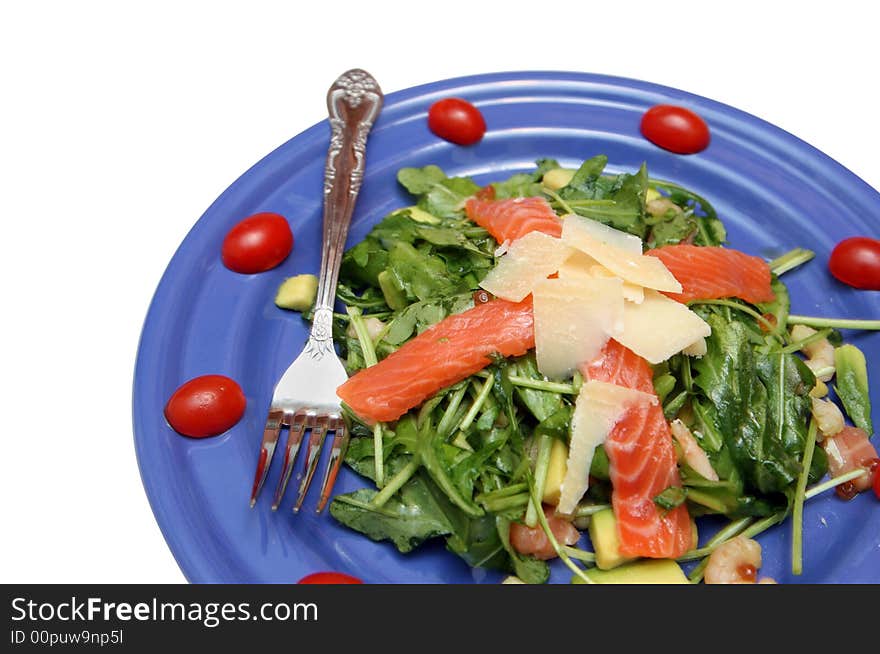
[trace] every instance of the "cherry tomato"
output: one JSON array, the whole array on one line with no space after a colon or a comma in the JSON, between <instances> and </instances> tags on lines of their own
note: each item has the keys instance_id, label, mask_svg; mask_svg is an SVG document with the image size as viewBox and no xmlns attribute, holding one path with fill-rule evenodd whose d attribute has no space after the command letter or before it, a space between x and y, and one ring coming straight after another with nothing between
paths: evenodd
<instances>
[{"instance_id":1,"label":"cherry tomato","mask_svg":"<svg viewBox=\"0 0 880 654\"><path fill-rule=\"evenodd\" d=\"M363 584L363 581L353 576L344 573L332 572L318 572L307 575L300 580L297 584Z\"/></svg>"},{"instance_id":2,"label":"cherry tomato","mask_svg":"<svg viewBox=\"0 0 880 654\"><path fill-rule=\"evenodd\" d=\"M239 222L227 233L222 246L222 258L224 265L233 271L246 274L264 272L277 266L289 255L294 243L293 236L285 217L274 213L264 212L255 214Z\"/></svg>"},{"instance_id":3,"label":"cherry tomato","mask_svg":"<svg viewBox=\"0 0 880 654\"><path fill-rule=\"evenodd\" d=\"M656 105L648 110L642 117L640 128L642 133L648 140L662 148L680 154L692 154L702 151L710 144L710 133L707 125L700 116L686 108L672 105Z\"/></svg>"},{"instance_id":4,"label":"cherry tomato","mask_svg":"<svg viewBox=\"0 0 880 654\"><path fill-rule=\"evenodd\" d=\"M190 380L179 387L170 398L165 407L164 414L171 427L180 434L195 438L201 438L218 435L228 430L240 420L244 413L246 405L246 399L240 387L233 379L220 375L204 375Z\"/></svg>"},{"instance_id":5,"label":"cherry tomato","mask_svg":"<svg viewBox=\"0 0 880 654\"><path fill-rule=\"evenodd\" d=\"M873 490L878 499L880 499L880 465L877 465L874 471L873 486Z\"/></svg>"},{"instance_id":6,"label":"cherry tomato","mask_svg":"<svg viewBox=\"0 0 880 654\"><path fill-rule=\"evenodd\" d=\"M447 98L436 102L429 108L428 119L429 129L438 136L451 142L461 145L471 145L481 140L486 130L486 123L481 113L474 105L460 98Z\"/></svg>"},{"instance_id":7,"label":"cherry tomato","mask_svg":"<svg viewBox=\"0 0 880 654\"><path fill-rule=\"evenodd\" d=\"M842 282L859 289L880 290L880 240L866 237L853 237L842 240L832 251L829 261L829 269L832 275Z\"/></svg>"}]
</instances>

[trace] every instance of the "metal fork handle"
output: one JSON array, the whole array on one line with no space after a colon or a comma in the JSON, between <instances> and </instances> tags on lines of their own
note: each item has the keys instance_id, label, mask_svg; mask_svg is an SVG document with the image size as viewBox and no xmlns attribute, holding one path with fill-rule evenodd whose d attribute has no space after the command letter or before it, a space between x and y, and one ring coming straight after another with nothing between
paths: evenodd
<instances>
[{"instance_id":1,"label":"metal fork handle","mask_svg":"<svg viewBox=\"0 0 880 654\"><path fill-rule=\"evenodd\" d=\"M366 140L383 102L383 95L378 84L370 74L360 69L352 69L341 75L329 89L327 97L331 135L324 176L323 243L315 310L309 341L310 350L317 353L332 352L332 316L339 271L352 214L364 175Z\"/></svg>"}]
</instances>

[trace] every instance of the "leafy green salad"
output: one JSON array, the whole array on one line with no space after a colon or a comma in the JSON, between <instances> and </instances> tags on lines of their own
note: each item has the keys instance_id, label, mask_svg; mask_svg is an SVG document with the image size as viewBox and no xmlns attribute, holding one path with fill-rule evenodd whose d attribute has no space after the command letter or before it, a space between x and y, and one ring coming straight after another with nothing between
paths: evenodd
<instances>
[{"instance_id":1,"label":"leafy green salad","mask_svg":"<svg viewBox=\"0 0 880 654\"><path fill-rule=\"evenodd\" d=\"M600 581L601 569L628 563L597 564L608 552L593 518L611 509L613 488L608 455L600 444L591 462L589 490L567 520L578 530L589 530L593 543L562 543L543 510L558 481L559 456L569 445L574 402L585 380L576 371L570 379L551 382L539 372L533 351L518 357L495 356L490 366L440 391L393 422L369 424L348 411L352 439L345 455L346 464L365 480L363 489L335 496L329 512L338 522L376 541L387 541L404 554L435 538L470 566L501 570L528 584L548 581L550 558L560 557L579 583ZM868 476L864 468L830 469L835 478L819 484L829 471L830 444L835 437L825 418L840 407L825 396L833 376L833 391L849 420L869 437L872 430L865 358L854 345L843 345L838 328L860 325L791 315L783 274L813 258L813 252L798 248L770 262L775 301L754 305L734 297L690 302L688 307L712 327L703 355L676 354L653 368L654 389L666 420L688 430L715 474L703 471L675 440L681 486L668 488L653 500L663 512L685 504L690 516L723 516L717 535L678 558L678 563L691 561L689 581L700 582L711 552L736 536L751 537L785 520L792 526L792 571L801 572L803 502L819 493ZM516 174L483 189L468 177L448 177L438 166L400 169L396 179L414 197L413 204L390 213L344 255L337 292L346 312L335 314L334 335L349 375L376 364L427 329L488 299L479 284L498 263L506 247L466 216L465 201L486 191L497 200L521 197L543 197L558 215L574 214L639 237L647 249L678 244L718 246L726 243L725 228L709 201L674 183L650 178L645 166L631 173L608 174L605 156L596 156L569 171L553 159L540 159L532 172ZM515 524L532 529L551 544L550 557L521 551L511 539Z\"/></svg>"}]
</instances>

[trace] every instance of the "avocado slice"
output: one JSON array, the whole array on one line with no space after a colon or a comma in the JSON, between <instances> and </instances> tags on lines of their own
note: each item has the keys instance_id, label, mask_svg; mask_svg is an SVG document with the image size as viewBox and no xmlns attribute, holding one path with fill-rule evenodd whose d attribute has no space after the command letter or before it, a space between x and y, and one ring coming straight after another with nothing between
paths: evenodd
<instances>
[{"instance_id":1,"label":"avocado slice","mask_svg":"<svg viewBox=\"0 0 880 654\"><path fill-rule=\"evenodd\" d=\"M590 579L599 584L685 584L689 583L681 568L673 559L645 559L626 564L611 570L589 569L584 572ZM575 584L582 584L587 583L576 574L571 581Z\"/></svg>"},{"instance_id":2,"label":"avocado slice","mask_svg":"<svg viewBox=\"0 0 880 654\"><path fill-rule=\"evenodd\" d=\"M565 477L567 467L568 449L564 442L555 438L552 444L547 472L542 499L543 503L555 506L559 503L562 483Z\"/></svg>"},{"instance_id":3,"label":"avocado slice","mask_svg":"<svg viewBox=\"0 0 880 654\"><path fill-rule=\"evenodd\" d=\"M568 185L576 172L577 170L558 168L547 171L542 178L542 185L547 188L554 191L558 190Z\"/></svg>"},{"instance_id":4,"label":"avocado slice","mask_svg":"<svg viewBox=\"0 0 880 654\"><path fill-rule=\"evenodd\" d=\"M304 312L310 309L315 301L318 283L317 276L309 274L301 274L287 279L278 287L274 302L280 308Z\"/></svg>"},{"instance_id":5,"label":"avocado slice","mask_svg":"<svg viewBox=\"0 0 880 654\"><path fill-rule=\"evenodd\" d=\"M387 305L395 311L405 308L408 304L404 290L400 286L391 271L387 269L378 274L377 279Z\"/></svg>"},{"instance_id":6,"label":"avocado slice","mask_svg":"<svg viewBox=\"0 0 880 654\"><path fill-rule=\"evenodd\" d=\"M596 556L596 565L604 571L621 565L631 559L619 554L619 540L616 521L613 510L609 508L598 512L591 517L588 530Z\"/></svg>"},{"instance_id":7,"label":"avocado slice","mask_svg":"<svg viewBox=\"0 0 880 654\"><path fill-rule=\"evenodd\" d=\"M416 222L425 224L436 225L440 224L442 220L430 213L416 206L411 206L404 209L409 211L410 217Z\"/></svg>"}]
</instances>

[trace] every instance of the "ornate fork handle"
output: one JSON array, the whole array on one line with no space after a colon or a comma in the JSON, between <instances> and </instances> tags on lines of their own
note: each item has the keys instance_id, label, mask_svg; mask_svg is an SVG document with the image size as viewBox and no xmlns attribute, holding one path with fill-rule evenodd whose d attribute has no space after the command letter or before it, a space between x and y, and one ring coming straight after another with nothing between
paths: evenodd
<instances>
[{"instance_id":1,"label":"ornate fork handle","mask_svg":"<svg viewBox=\"0 0 880 654\"><path fill-rule=\"evenodd\" d=\"M315 358L332 351L332 315L339 270L352 214L364 175L366 140L383 102L383 93L375 80L367 71L352 69L340 76L328 91L327 99L331 136L324 177L323 243L315 312L307 349Z\"/></svg>"}]
</instances>

